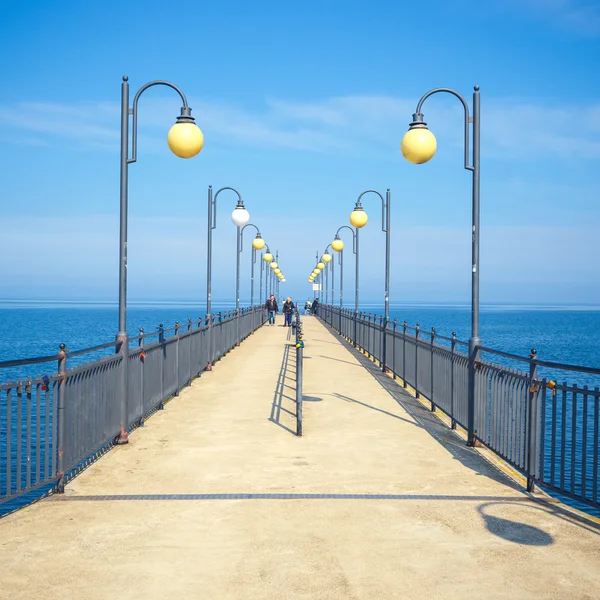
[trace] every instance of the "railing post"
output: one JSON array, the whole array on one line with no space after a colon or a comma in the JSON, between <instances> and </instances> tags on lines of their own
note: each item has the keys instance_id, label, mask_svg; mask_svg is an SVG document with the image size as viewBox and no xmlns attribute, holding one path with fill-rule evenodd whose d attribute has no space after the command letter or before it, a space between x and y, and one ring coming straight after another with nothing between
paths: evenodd
<instances>
[{"instance_id":1,"label":"railing post","mask_svg":"<svg viewBox=\"0 0 600 600\"><path fill-rule=\"evenodd\" d=\"M300 438L303 434L303 359L303 346L301 324L300 316L298 310L296 310L296 410L297 428L296 435Z\"/></svg>"},{"instance_id":2,"label":"railing post","mask_svg":"<svg viewBox=\"0 0 600 600\"><path fill-rule=\"evenodd\" d=\"M66 439L66 359L66 347L63 342L59 347L57 394L57 404L58 436L57 459L57 472L56 493L64 493L65 485L65 461ZM21 422L17 425L21 428ZM19 471L17 477L21 476Z\"/></svg>"},{"instance_id":3,"label":"railing post","mask_svg":"<svg viewBox=\"0 0 600 600\"><path fill-rule=\"evenodd\" d=\"M420 327L419 323L416 324L415 339L415 384L414 388L415 390L415 395L417 399L420 397L418 390L418 357L419 341Z\"/></svg>"},{"instance_id":4,"label":"railing post","mask_svg":"<svg viewBox=\"0 0 600 600\"><path fill-rule=\"evenodd\" d=\"M527 481L527 491L532 492L534 488L535 475L536 445L536 437L534 429L537 430L534 426L534 417L537 411L533 408L537 400L540 387L540 383L537 379L537 353L536 349L532 349L529 358L529 384L527 412L527 442L526 447L527 455L526 459Z\"/></svg>"},{"instance_id":5,"label":"railing post","mask_svg":"<svg viewBox=\"0 0 600 600\"><path fill-rule=\"evenodd\" d=\"M175 323L175 332L176 340L175 345L176 343L175 350L175 364L176 382L175 397L179 396L180 384L179 361L180 340L179 333L179 323L177 320Z\"/></svg>"},{"instance_id":6,"label":"railing post","mask_svg":"<svg viewBox=\"0 0 600 600\"><path fill-rule=\"evenodd\" d=\"M396 377L396 360L395 362L396 354L396 337L397 321L398 320L394 319L393 324L393 335L392 340L393 338L392 347L392 371L393 379L397 378Z\"/></svg>"},{"instance_id":7,"label":"railing post","mask_svg":"<svg viewBox=\"0 0 600 600\"><path fill-rule=\"evenodd\" d=\"M387 317L385 316L381 318L382 326L382 336L383 334L382 343L382 353L381 364L382 370L385 374L387 371Z\"/></svg>"},{"instance_id":8,"label":"railing post","mask_svg":"<svg viewBox=\"0 0 600 600\"><path fill-rule=\"evenodd\" d=\"M140 348L140 355L139 353L140 361L140 407L139 411L140 417L138 423L138 427L144 426L144 364L145 360L144 343L144 329L140 327L139 332L139 336L138 344Z\"/></svg>"},{"instance_id":9,"label":"railing post","mask_svg":"<svg viewBox=\"0 0 600 600\"><path fill-rule=\"evenodd\" d=\"M405 388L407 387L406 374L406 346L407 324L406 319L403 323L403 366L402 371L403 387Z\"/></svg>"},{"instance_id":10,"label":"railing post","mask_svg":"<svg viewBox=\"0 0 600 600\"><path fill-rule=\"evenodd\" d=\"M159 338L161 362L160 370L161 370L161 397L159 409L164 409L164 372L165 358L166 348L164 342L164 328L162 322L158 327L159 334Z\"/></svg>"},{"instance_id":11,"label":"railing post","mask_svg":"<svg viewBox=\"0 0 600 600\"><path fill-rule=\"evenodd\" d=\"M213 339L214 333L213 328L214 324L214 320L211 314L206 314L206 318L205 323L207 328L207 332L205 338L208 347L207 350L207 363L205 367L204 366L204 371L212 371L214 357L214 353L213 349L214 343ZM201 319L198 326L201 327Z\"/></svg>"},{"instance_id":12,"label":"railing post","mask_svg":"<svg viewBox=\"0 0 600 600\"><path fill-rule=\"evenodd\" d=\"M435 336L436 332L435 327L432 327L431 332L431 346L430 369L430 391L431 395L430 399L431 405L431 412L435 412L436 408L434 401L434 350Z\"/></svg>"},{"instance_id":13,"label":"railing post","mask_svg":"<svg viewBox=\"0 0 600 600\"><path fill-rule=\"evenodd\" d=\"M455 363L456 341L456 332L452 332L451 353L451 382L450 384L451 388L450 393L451 429L456 429L456 423L454 406L455 394Z\"/></svg>"},{"instance_id":14,"label":"railing post","mask_svg":"<svg viewBox=\"0 0 600 600\"><path fill-rule=\"evenodd\" d=\"M189 351L188 374L188 381L187 386L191 385L192 375L192 361L193 357L192 346L192 319L188 317L188 343Z\"/></svg>"}]
</instances>

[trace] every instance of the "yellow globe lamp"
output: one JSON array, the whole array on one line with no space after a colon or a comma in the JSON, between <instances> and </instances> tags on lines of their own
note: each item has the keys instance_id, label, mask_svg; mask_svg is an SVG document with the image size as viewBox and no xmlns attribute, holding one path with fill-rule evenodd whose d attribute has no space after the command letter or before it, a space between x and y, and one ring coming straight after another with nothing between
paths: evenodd
<instances>
[{"instance_id":1,"label":"yellow globe lamp","mask_svg":"<svg viewBox=\"0 0 600 600\"><path fill-rule=\"evenodd\" d=\"M317 264L317 268L322 271L323 270L324 270L326 265L322 262L320 262Z\"/></svg>"},{"instance_id":2,"label":"yellow globe lamp","mask_svg":"<svg viewBox=\"0 0 600 600\"><path fill-rule=\"evenodd\" d=\"M271 262L270 265L269 265L272 270L274 270L278 268L278 264L275 262Z\"/></svg>"},{"instance_id":3,"label":"yellow globe lamp","mask_svg":"<svg viewBox=\"0 0 600 600\"><path fill-rule=\"evenodd\" d=\"M281 274L281 270L279 268L275 268L274 271L274 273L278 275L280 272Z\"/></svg>"},{"instance_id":4,"label":"yellow globe lamp","mask_svg":"<svg viewBox=\"0 0 600 600\"><path fill-rule=\"evenodd\" d=\"M264 254L263 259L265 262L269 263L273 260L273 256L268 250L266 254Z\"/></svg>"},{"instance_id":5,"label":"yellow globe lamp","mask_svg":"<svg viewBox=\"0 0 600 600\"><path fill-rule=\"evenodd\" d=\"M327 252L323 254L321 258L322 262L327 263L328 263L332 260L332 256L328 253Z\"/></svg>"},{"instance_id":6,"label":"yellow globe lamp","mask_svg":"<svg viewBox=\"0 0 600 600\"><path fill-rule=\"evenodd\" d=\"M263 238L261 236L258 232L255 238L252 243L253 248L256 250L260 250L265 247L265 242Z\"/></svg>"},{"instance_id":7,"label":"yellow globe lamp","mask_svg":"<svg viewBox=\"0 0 600 600\"><path fill-rule=\"evenodd\" d=\"M350 216L350 222L352 226L358 229L363 227L367 224L368 218L367 214L362 207L360 203L357 203L353 211Z\"/></svg>"},{"instance_id":8,"label":"yellow globe lamp","mask_svg":"<svg viewBox=\"0 0 600 600\"><path fill-rule=\"evenodd\" d=\"M170 150L177 156L181 158L191 158L197 155L202 150L204 142L204 137L202 132L195 123L194 119L190 114L190 108L182 108L182 115L177 118L177 122L172 126L168 133L167 140Z\"/></svg>"},{"instance_id":9,"label":"yellow globe lamp","mask_svg":"<svg viewBox=\"0 0 600 600\"><path fill-rule=\"evenodd\" d=\"M312 278L309 278L308 281L310 283L314 282L313 281Z\"/></svg>"},{"instance_id":10,"label":"yellow globe lamp","mask_svg":"<svg viewBox=\"0 0 600 600\"><path fill-rule=\"evenodd\" d=\"M344 242L338 237L336 237L336 238L332 243L331 245L333 250L337 252L341 252L343 250L344 246Z\"/></svg>"},{"instance_id":11,"label":"yellow globe lamp","mask_svg":"<svg viewBox=\"0 0 600 600\"><path fill-rule=\"evenodd\" d=\"M313 275L316 276L320 273L320 270L316 268L313 271Z\"/></svg>"},{"instance_id":12,"label":"yellow globe lamp","mask_svg":"<svg viewBox=\"0 0 600 600\"><path fill-rule=\"evenodd\" d=\"M422 164L428 162L435 154L437 147L437 142L433 133L428 129L424 123L420 123L416 125L412 125L402 139L400 147L403 155L405 159L414 164Z\"/></svg>"}]
</instances>

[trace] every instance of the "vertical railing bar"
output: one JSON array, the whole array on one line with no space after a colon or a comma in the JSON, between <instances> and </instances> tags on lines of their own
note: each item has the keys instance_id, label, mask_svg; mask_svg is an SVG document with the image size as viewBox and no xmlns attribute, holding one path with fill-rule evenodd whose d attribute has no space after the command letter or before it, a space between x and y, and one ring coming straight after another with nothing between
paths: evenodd
<instances>
[{"instance_id":1,"label":"vertical railing bar","mask_svg":"<svg viewBox=\"0 0 600 600\"><path fill-rule=\"evenodd\" d=\"M15 467L16 483L16 493L21 492L22 462L22 382L19 380L17 390L17 415L16 430L17 434L16 443L17 445L16 450L16 463Z\"/></svg>"},{"instance_id":2,"label":"vertical railing bar","mask_svg":"<svg viewBox=\"0 0 600 600\"><path fill-rule=\"evenodd\" d=\"M420 396L418 389L418 365L419 343L420 326L418 322L416 325L415 338L415 381L414 385L415 393L417 400Z\"/></svg>"},{"instance_id":3,"label":"vertical railing bar","mask_svg":"<svg viewBox=\"0 0 600 600\"><path fill-rule=\"evenodd\" d=\"M575 484L576 480L575 473L576 445L577 440L576 421L577 397L578 396L577 389L577 384L573 384L571 415L571 455L570 466L571 470L570 475L570 493L575 495Z\"/></svg>"},{"instance_id":4,"label":"vertical railing bar","mask_svg":"<svg viewBox=\"0 0 600 600\"><path fill-rule=\"evenodd\" d=\"M594 400L594 426L593 449L593 486L592 499L594 503L598 503L598 470L600 438L599 431L599 420L600 390L599 386L594 388L595 393Z\"/></svg>"},{"instance_id":5,"label":"vertical railing bar","mask_svg":"<svg viewBox=\"0 0 600 600\"><path fill-rule=\"evenodd\" d=\"M12 402L13 388L8 388L6 396L6 426L7 430L6 437L6 493L7 497L12 495L12 441L11 437L13 421L12 416Z\"/></svg>"},{"instance_id":6,"label":"vertical railing bar","mask_svg":"<svg viewBox=\"0 0 600 600\"><path fill-rule=\"evenodd\" d=\"M550 483L552 486L556 486L555 480L556 470L555 466L556 462L556 449L557 439L556 435L557 431L557 424L556 420L557 410L557 395L554 388L551 395L552 405L552 420L551 443L551 452L550 479Z\"/></svg>"},{"instance_id":7,"label":"vertical railing bar","mask_svg":"<svg viewBox=\"0 0 600 600\"><path fill-rule=\"evenodd\" d=\"M34 483L37 484L41 482L41 385L37 383L36 388L36 460L35 479Z\"/></svg>"},{"instance_id":8,"label":"vertical railing bar","mask_svg":"<svg viewBox=\"0 0 600 600\"><path fill-rule=\"evenodd\" d=\"M436 328L432 327L430 341L430 394L431 412L435 412L436 407L434 397L434 351L435 333L435 329Z\"/></svg>"},{"instance_id":9,"label":"vertical railing bar","mask_svg":"<svg viewBox=\"0 0 600 600\"><path fill-rule=\"evenodd\" d=\"M582 469L581 495L582 499L586 499L586 489L587 467L587 430L588 408L588 386L584 384L583 401L583 416L582 439Z\"/></svg>"},{"instance_id":10,"label":"vertical railing bar","mask_svg":"<svg viewBox=\"0 0 600 600\"><path fill-rule=\"evenodd\" d=\"M407 327L407 323L405 320L403 323L403 368L402 372L403 386L405 388L407 387L406 374L406 343Z\"/></svg>"},{"instance_id":11,"label":"vertical railing bar","mask_svg":"<svg viewBox=\"0 0 600 600\"><path fill-rule=\"evenodd\" d=\"M30 379L26 383L26 400L27 404L26 409L26 459L25 490L32 486L31 477L31 457L32 417L32 399L31 388L32 384Z\"/></svg>"},{"instance_id":12,"label":"vertical railing bar","mask_svg":"<svg viewBox=\"0 0 600 600\"><path fill-rule=\"evenodd\" d=\"M546 457L545 446L546 424L546 417L547 405L546 401L547 397L547 392L546 381L544 380L540 387L541 400L540 409L540 413L539 418L541 430L539 438L541 442L539 450L539 459L540 479L544 481L544 474Z\"/></svg>"},{"instance_id":13,"label":"vertical railing bar","mask_svg":"<svg viewBox=\"0 0 600 600\"><path fill-rule=\"evenodd\" d=\"M561 414L562 412L561 425L561 450L560 473L560 489L565 490L565 476L566 454L566 407L567 393L566 389L567 383L563 381L563 387L561 396L562 398Z\"/></svg>"},{"instance_id":14,"label":"vertical railing bar","mask_svg":"<svg viewBox=\"0 0 600 600\"><path fill-rule=\"evenodd\" d=\"M451 354L450 377L450 389L451 387L450 395L451 429L456 429L455 406L454 404L455 400L455 363L456 341L456 333L452 331Z\"/></svg>"},{"instance_id":15,"label":"vertical railing bar","mask_svg":"<svg viewBox=\"0 0 600 600\"><path fill-rule=\"evenodd\" d=\"M52 475L50 453L51 424L50 422L52 407L52 399L54 395L55 385L49 382L46 387L44 400L45 404L45 432L44 465L44 479L49 479Z\"/></svg>"}]
</instances>

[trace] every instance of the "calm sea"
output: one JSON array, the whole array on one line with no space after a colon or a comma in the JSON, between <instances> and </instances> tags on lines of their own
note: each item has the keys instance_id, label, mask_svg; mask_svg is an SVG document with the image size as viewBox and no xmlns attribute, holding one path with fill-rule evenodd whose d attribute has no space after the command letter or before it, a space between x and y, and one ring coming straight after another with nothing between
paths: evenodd
<instances>
[{"instance_id":1,"label":"calm sea","mask_svg":"<svg viewBox=\"0 0 600 600\"><path fill-rule=\"evenodd\" d=\"M483 305L481 311L480 336L486 346L512 353L527 356L532 348L537 349L539 359L575 364L600 367L600 306L541 306ZM0 361L56 354L60 343L64 343L72 351L113 341L117 328L117 308L114 304L94 302L36 302L0 301ZM435 326L437 334L450 337L452 332L456 332L458 338L467 342L470 334L470 311L468 306L408 305L391 305L390 316L401 324L405 319L411 327L418 323L424 332ZM172 328L177 320L183 326L190 317L195 321L205 314L205 307L198 303L132 303L128 308L127 320L129 336L137 336L141 327L147 332L157 331L159 324ZM383 306L366 304L360 308L368 313L383 315ZM235 307L230 303L214 302L213 312L229 310ZM6 380L6 374L0 374L0 381Z\"/></svg>"}]
</instances>

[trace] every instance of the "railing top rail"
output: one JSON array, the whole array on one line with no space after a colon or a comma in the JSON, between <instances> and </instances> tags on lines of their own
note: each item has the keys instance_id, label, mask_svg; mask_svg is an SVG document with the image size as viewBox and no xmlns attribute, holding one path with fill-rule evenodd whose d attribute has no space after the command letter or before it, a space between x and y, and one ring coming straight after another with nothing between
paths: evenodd
<instances>
[{"instance_id":1,"label":"railing top rail","mask_svg":"<svg viewBox=\"0 0 600 600\"><path fill-rule=\"evenodd\" d=\"M42 363L56 361L60 358L59 353L55 355L45 356L4 361L0 362L0 368L7 367L21 366L24 365Z\"/></svg>"},{"instance_id":2,"label":"railing top rail","mask_svg":"<svg viewBox=\"0 0 600 600\"><path fill-rule=\"evenodd\" d=\"M530 363L534 362L537 366L576 372L599 375L600 373L600 367L593 367L550 361L541 360L536 357L526 357L483 346L477 346L478 350L520 362L526 363ZM455 338L439 335L436 330L430 331L426 329L422 329L418 326L410 326L405 322L399 323L395 319L392 323L400 325L408 331L418 331L420 336L426 336L435 337L436 340L443 340L454 343L468 348L469 343ZM359 311L358 317L367 323L369 321L363 317L374 315ZM331 310L335 311L339 310L339 307L331 306ZM353 310L347 309L341 309L350 311L353 314Z\"/></svg>"},{"instance_id":3,"label":"railing top rail","mask_svg":"<svg viewBox=\"0 0 600 600\"><path fill-rule=\"evenodd\" d=\"M153 331L144 332L136 336L128 337L129 343L178 332L185 333L190 325L194 327L206 326L205 321L206 317L199 317L196 321L187 320L183 320L176 325L168 328L160 327ZM0 361L0 370L6 368L24 366L58 361L61 357L59 353L51 355L28 357L4 361ZM109 348L118 346L120 342L117 339L93 346L71 351L66 350L66 358L72 358L86 354L100 351ZM236 314L236 310L228 310L208 315L212 321L219 323L223 323L235 318ZM240 315L248 314L252 309L252 307L240 309Z\"/></svg>"},{"instance_id":4,"label":"railing top rail","mask_svg":"<svg viewBox=\"0 0 600 600\"><path fill-rule=\"evenodd\" d=\"M70 358L93 352L112 347L113 347L120 342L113 341L109 342L95 346L79 350L73 351L66 351L66 357Z\"/></svg>"}]
</instances>

